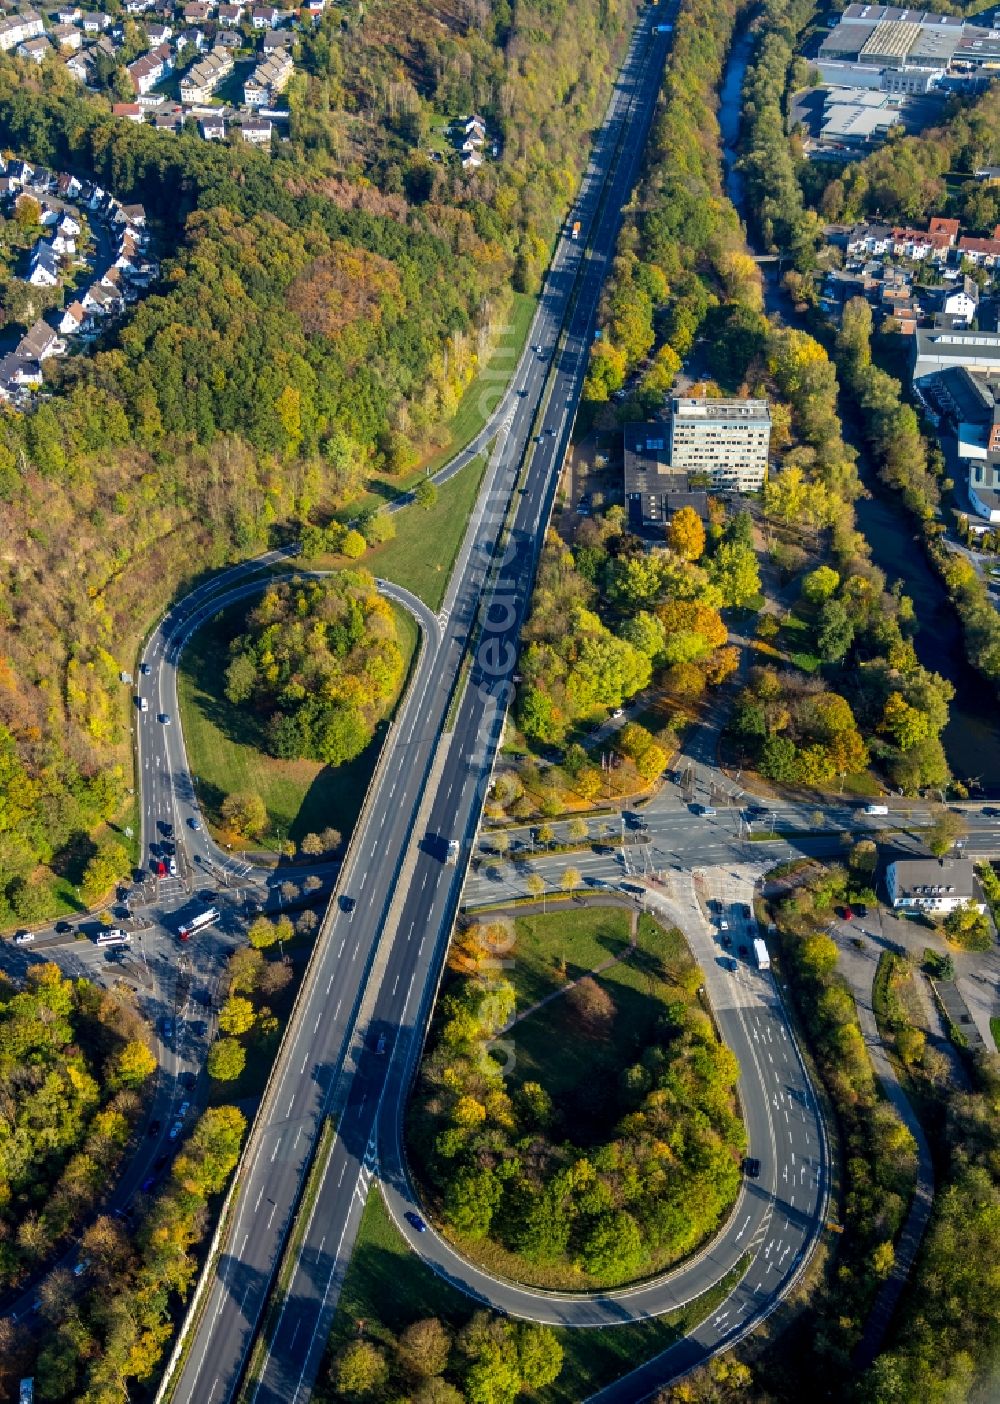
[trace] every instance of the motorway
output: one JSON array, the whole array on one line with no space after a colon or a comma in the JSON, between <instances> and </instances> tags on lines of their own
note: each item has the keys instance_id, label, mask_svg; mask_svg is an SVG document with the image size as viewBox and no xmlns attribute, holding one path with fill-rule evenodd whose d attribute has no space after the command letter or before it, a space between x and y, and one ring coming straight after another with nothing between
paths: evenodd
<instances>
[{"instance_id":1,"label":"motorway","mask_svg":"<svg viewBox=\"0 0 1000 1404\"><path fill-rule=\"evenodd\" d=\"M420 1042L509 698L520 628L529 600L538 552L584 377L597 302L645 141L670 36L654 28L671 10L649 8L642 15L597 140L574 214L583 223L583 240L559 240L530 339L500 413L496 444L440 616L441 642L425 648L389 736L326 919L241 1169L229 1226L170 1398L197 1404L231 1400L238 1388L318 1131L327 1112L340 1111L340 1129L296 1260L285 1302L267 1342L252 1399L293 1402L308 1398L321 1357L375 1157L378 1114L390 1068L400 1069ZM453 690L472 635L479 645L449 731ZM462 864L452 869L442 861L447 838L463 838ZM498 557L497 542L513 501L514 517ZM560 339L575 288L577 300ZM387 1052L375 1051L384 1032Z\"/></svg>"}]
</instances>

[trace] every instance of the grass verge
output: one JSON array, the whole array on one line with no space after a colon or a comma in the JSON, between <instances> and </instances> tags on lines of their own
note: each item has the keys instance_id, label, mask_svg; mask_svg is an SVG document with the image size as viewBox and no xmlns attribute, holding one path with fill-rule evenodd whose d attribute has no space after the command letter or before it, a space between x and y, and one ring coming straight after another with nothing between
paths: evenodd
<instances>
[{"instance_id":1,"label":"grass verge","mask_svg":"<svg viewBox=\"0 0 1000 1404\"><path fill-rule=\"evenodd\" d=\"M308 760L282 761L265 754L259 729L253 714L228 702L222 689L223 671L219 661L226 658L230 641L243 630L247 606L240 604L210 619L193 635L182 656L178 674L178 696L188 757L199 798L210 824L218 820L221 803L227 794L246 790L260 795L268 811L270 830L265 846L287 837L297 842L306 834L331 826L348 836L353 826L388 723L383 721L367 749L352 763L333 768ZM408 675L418 644L418 627L408 612L395 607L397 629Z\"/></svg>"},{"instance_id":2,"label":"grass verge","mask_svg":"<svg viewBox=\"0 0 1000 1404\"><path fill-rule=\"evenodd\" d=\"M397 537L367 552L363 562L374 574L409 589L435 610L440 607L454 561L468 525L487 463L487 455L481 454L438 489L436 501L429 509L413 505L404 509L397 517Z\"/></svg>"},{"instance_id":3,"label":"grass verge","mask_svg":"<svg viewBox=\"0 0 1000 1404\"><path fill-rule=\"evenodd\" d=\"M328 1345L328 1357L333 1357L358 1334L358 1322L364 1322L367 1335L387 1342L414 1321L435 1315L452 1330L460 1330L478 1308L475 1303L444 1279L438 1276L411 1252L392 1222L377 1188L369 1195ZM718 1307L742 1276L746 1265L743 1261L709 1291L666 1316L616 1327L587 1330L558 1329L556 1333L565 1354L560 1378L532 1396L536 1404L574 1404L672 1346ZM330 1404L339 1398L328 1384L317 1391L316 1400Z\"/></svg>"}]
</instances>

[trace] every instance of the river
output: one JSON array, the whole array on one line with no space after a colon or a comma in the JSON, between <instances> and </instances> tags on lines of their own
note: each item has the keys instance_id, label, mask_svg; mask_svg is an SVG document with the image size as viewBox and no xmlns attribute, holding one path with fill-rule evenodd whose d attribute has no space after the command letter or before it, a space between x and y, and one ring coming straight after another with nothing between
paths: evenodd
<instances>
[{"instance_id":1,"label":"river","mask_svg":"<svg viewBox=\"0 0 1000 1404\"><path fill-rule=\"evenodd\" d=\"M963 780L977 782L984 796L1000 797L1000 709L991 687L974 671L965 656L959 622L937 574L928 562L913 521L900 500L879 482L867 455L861 454L858 467L869 495L855 503L857 525L868 543L873 561L885 572L889 583L901 578L906 593L912 598L920 626L914 641L920 663L948 679L956 689L943 739L952 773ZM719 122L722 134L726 192L747 225L745 181L736 166L741 117L741 95L746 68L753 50L753 37L746 29L737 36L730 52L720 92ZM804 327L773 265L763 265L765 304L769 314Z\"/></svg>"}]
</instances>

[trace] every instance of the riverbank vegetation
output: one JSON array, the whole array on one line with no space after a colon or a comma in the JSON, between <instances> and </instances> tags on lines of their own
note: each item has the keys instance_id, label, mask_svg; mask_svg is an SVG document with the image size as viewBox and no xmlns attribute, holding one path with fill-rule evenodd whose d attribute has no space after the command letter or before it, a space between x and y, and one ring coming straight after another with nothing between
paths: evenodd
<instances>
[{"instance_id":1,"label":"riverbank vegetation","mask_svg":"<svg viewBox=\"0 0 1000 1404\"><path fill-rule=\"evenodd\" d=\"M198 1267L197 1249L208 1229L212 1204L225 1187L237 1161L246 1123L240 1110L227 1105L206 1111L178 1150L163 1188L138 1200L138 1213L125 1218L100 1216L85 1230L80 1243L80 1274L58 1267L43 1282L39 1291L42 1330L29 1331L6 1320L0 1326L0 1377L6 1376L11 1392L18 1377L33 1375L38 1397L68 1404L108 1404L155 1380L174 1327L174 1314L191 1293Z\"/></svg>"},{"instance_id":2,"label":"riverbank vegetation","mask_svg":"<svg viewBox=\"0 0 1000 1404\"><path fill-rule=\"evenodd\" d=\"M796 38L813 16L810 0L771 0L760 22L760 38L745 82L742 157L751 209L765 247L790 253L793 265L785 280L790 293L807 305L816 305L815 269L825 220L853 221L870 216L914 222L933 215L958 217L965 227L992 232L1000 205L994 192L973 179L974 171L1000 159L1000 94L993 86L973 101L959 105L947 121L918 135L894 139L830 179L819 164L807 160L786 132L784 106L792 75L802 78L794 63ZM921 528L926 552L942 580L961 621L969 660L991 684L1000 682L1000 623L985 581L966 557L945 544L941 505L947 486L940 447L926 438L914 407L906 399L902 382L883 367L886 346L873 339L871 309L858 297L845 307L840 334L832 341L845 387L857 414L862 436L882 481L899 493Z\"/></svg>"},{"instance_id":3,"label":"riverbank vegetation","mask_svg":"<svg viewBox=\"0 0 1000 1404\"><path fill-rule=\"evenodd\" d=\"M103 989L84 979L68 980L53 963L30 965L22 983L0 974L0 1291L6 1291L47 1260L87 1213L101 1202L130 1143L157 1060L150 1048L151 1031L126 993Z\"/></svg>"},{"instance_id":4,"label":"riverbank vegetation","mask_svg":"<svg viewBox=\"0 0 1000 1404\"><path fill-rule=\"evenodd\" d=\"M851 778L852 788L869 789L876 783L864 773L869 764L893 785L911 792L949 778L940 737L953 691L948 683L919 666L911 639L916 624L910 602L888 588L855 527L853 504L861 492L854 451L842 437L836 368L823 345L803 330L771 322L764 312L759 272L747 254L741 225L722 187L715 94L737 9L717 6L709 16L696 3L682 8L663 112L653 130L638 214L627 224L602 309L603 333L593 348L587 394L600 402L639 376L625 412L638 417L657 411L676 371L701 338L714 381L702 385L707 394L765 395L770 402L775 467L762 495L761 527L772 569L771 606L758 619L755 660L760 666L741 698L731 729L734 760L777 782L823 788ZM752 151L747 158L749 185L771 202L761 217L793 242L807 244L816 218L804 210L784 143L770 140L775 116L772 68L781 69L787 41L777 36L747 92ZM641 600L647 612L670 592L663 584ZM886 441L907 426L894 420L886 426Z\"/></svg>"},{"instance_id":5,"label":"riverbank vegetation","mask_svg":"<svg viewBox=\"0 0 1000 1404\"><path fill-rule=\"evenodd\" d=\"M472 928L455 943L452 975L444 988L409 1118L409 1142L433 1211L462 1250L516 1280L573 1288L612 1286L649 1275L683 1258L716 1229L737 1193L744 1135L735 1100L737 1064L720 1042L698 996L702 977L678 931L666 931L646 915L638 919L633 943L618 959L569 981L568 968L589 963L576 957L572 911L517 924ZM539 999L539 979L557 997L536 1014L526 1007ZM605 918L610 931L628 921L628 914L614 909ZM501 954L510 978L496 978Z\"/></svg>"},{"instance_id":6,"label":"riverbank vegetation","mask_svg":"<svg viewBox=\"0 0 1000 1404\"><path fill-rule=\"evenodd\" d=\"M107 821L128 822L130 706L118 672L131 672L144 628L194 576L312 526L324 527L377 480L383 497L442 445L441 434L511 320L512 288L534 292L585 159L588 132L599 120L636 7L631 0L524 6L486 23L413 4L406 19L378 0L350 21L333 11L310 37L292 94L293 138L275 154L122 121L61 68L0 57L0 134L6 147L47 167L94 177L122 199L144 203L161 262L162 280L93 354L45 361L47 398L30 413L0 416L0 536L5 548L0 587L0 925L40 919L80 878ZM418 113L475 101L496 133L498 151L477 174L445 177L426 156Z\"/></svg>"}]
</instances>

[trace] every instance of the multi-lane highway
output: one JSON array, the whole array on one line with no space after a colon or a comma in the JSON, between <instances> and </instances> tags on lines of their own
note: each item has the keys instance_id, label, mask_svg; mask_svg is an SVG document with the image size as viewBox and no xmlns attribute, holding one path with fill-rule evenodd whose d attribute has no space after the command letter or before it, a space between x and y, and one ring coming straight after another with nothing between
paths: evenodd
<instances>
[{"instance_id":1,"label":"multi-lane highway","mask_svg":"<svg viewBox=\"0 0 1000 1404\"><path fill-rule=\"evenodd\" d=\"M338 900L328 913L243 1164L224 1246L202 1299L170 1397L199 1404L232 1399L242 1376L319 1128L329 1111L340 1112L340 1128L276 1323L267 1340L252 1398L299 1402L309 1395L354 1237L387 1075L418 1039L428 1011L464 865L511 690L519 630L528 603L538 550L582 385L598 298L648 130L669 38L666 9L649 8L638 25L597 140L574 214L583 224L583 238L559 240L526 351L498 417L497 443L440 617L440 639L425 648L390 735L340 877ZM453 693L469 646L474 650L466 688L449 719ZM443 861L450 837L464 840L461 865L452 868Z\"/></svg>"}]
</instances>

